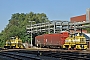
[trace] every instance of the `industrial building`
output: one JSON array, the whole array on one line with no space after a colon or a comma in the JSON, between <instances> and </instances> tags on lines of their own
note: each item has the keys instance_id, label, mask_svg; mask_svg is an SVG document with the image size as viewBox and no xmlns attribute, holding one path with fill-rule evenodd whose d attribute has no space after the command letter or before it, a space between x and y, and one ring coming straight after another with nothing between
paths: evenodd
<instances>
[{"instance_id":1,"label":"industrial building","mask_svg":"<svg viewBox=\"0 0 90 60\"><path fill-rule=\"evenodd\" d=\"M78 16L72 17L70 18L70 22L81 22L90 21L90 9L89 7L86 11L86 14Z\"/></svg>"}]
</instances>

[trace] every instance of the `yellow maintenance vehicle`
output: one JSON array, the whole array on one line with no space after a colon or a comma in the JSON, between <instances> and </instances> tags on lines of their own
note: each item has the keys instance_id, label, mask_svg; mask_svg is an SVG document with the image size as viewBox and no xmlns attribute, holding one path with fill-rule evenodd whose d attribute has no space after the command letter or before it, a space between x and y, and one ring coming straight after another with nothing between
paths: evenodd
<instances>
[{"instance_id":1,"label":"yellow maintenance vehicle","mask_svg":"<svg viewBox=\"0 0 90 60\"><path fill-rule=\"evenodd\" d=\"M17 37L11 37L11 39L6 41L6 43L4 47L5 48L24 48L23 43L22 45L22 40L21 40Z\"/></svg>"},{"instance_id":2,"label":"yellow maintenance vehicle","mask_svg":"<svg viewBox=\"0 0 90 60\"><path fill-rule=\"evenodd\" d=\"M86 43L86 39L82 34L81 36L79 32L78 34L75 35L77 36L73 35L72 35L66 38L65 40L65 44L63 46L64 49L76 49L74 50L78 49L82 50L83 49L87 49L88 48Z\"/></svg>"}]
</instances>

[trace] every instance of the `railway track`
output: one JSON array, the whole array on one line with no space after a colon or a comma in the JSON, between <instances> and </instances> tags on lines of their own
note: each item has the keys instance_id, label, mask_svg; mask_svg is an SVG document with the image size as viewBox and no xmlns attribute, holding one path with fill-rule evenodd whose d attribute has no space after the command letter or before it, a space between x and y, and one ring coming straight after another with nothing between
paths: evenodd
<instances>
[{"instance_id":1,"label":"railway track","mask_svg":"<svg viewBox=\"0 0 90 60\"><path fill-rule=\"evenodd\" d=\"M59 60L90 60L90 53L86 53L74 51L39 51L39 53L40 56L46 56L50 57L59 58ZM23 53L33 54L37 54L38 52L38 51L23 51ZM22 51L19 51L19 53L22 53Z\"/></svg>"},{"instance_id":2,"label":"railway track","mask_svg":"<svg viewBox=\"0 0 90 60\"><path fill-rule=\"evenodd\" d=\"M59 60L59 58L50 57L46 56L41 56L37 53L39 52L31 52L34 54L30 54L27 52L25 53L24 51L20 52L21 51L9 51L5 52L1 52L0 54L0 57L5 56L2 58L5 58L9 60L51 60L49 59L54 60Z\"/></svg>"},{"instance_id":3,"label":"railway track","mask_svg":"<svg viewBox=\"0 0 90 60\"><path fill-rule=\"evenodd\" d=\"M10 60L90 60L90 53L84 53L80 52L82 53L76 51L72 52L73 51L38 51L40 50L35 51L23 50L18 50L14 51L4 51L0 52L0 57L3 57Z\"/></svg>"}]
</instances>

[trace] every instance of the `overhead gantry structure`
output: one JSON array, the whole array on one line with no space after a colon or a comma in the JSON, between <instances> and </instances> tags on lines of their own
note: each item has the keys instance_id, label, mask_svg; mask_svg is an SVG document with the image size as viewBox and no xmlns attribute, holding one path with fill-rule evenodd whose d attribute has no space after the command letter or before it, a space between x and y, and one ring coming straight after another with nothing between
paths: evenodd
<instances>
[{"instance_id":1,"label":"overhead gantry structure","mask_svg":"<svg viewBox=\"0 0 90 60\"><path fill-rule=\"evenodd\" d=\"M68 21L65 21L55 20L53 21L42 23L35 24L31 25L27 25L26 27L27 31L27 33L32 33L30 32L35 33L42 32L46 32L50 34L51 33L60 33L62 31L69 31L70 33L70 30L74 30L75 31L79 29L81 30L81 33L83 28L87 28L90 27L90 21L82 22L76 22L72 23Z\"/></svg>"}]
</instances>

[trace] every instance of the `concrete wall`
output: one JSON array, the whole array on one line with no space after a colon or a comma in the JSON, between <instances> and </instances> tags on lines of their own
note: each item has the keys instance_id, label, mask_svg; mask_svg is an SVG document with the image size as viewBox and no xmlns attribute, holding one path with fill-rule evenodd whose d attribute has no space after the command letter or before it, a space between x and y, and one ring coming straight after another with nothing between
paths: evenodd
<instances>
[{"instance_id":1,"label":"concrete wall","mask_svg":"<svg viewBox=\"0 0 90 60\"><path fill-rule=\"evenodd\" d=\"M90 9L89 7L86 11L86 21L90 21Z\"/></svg>"}]
</instances>

